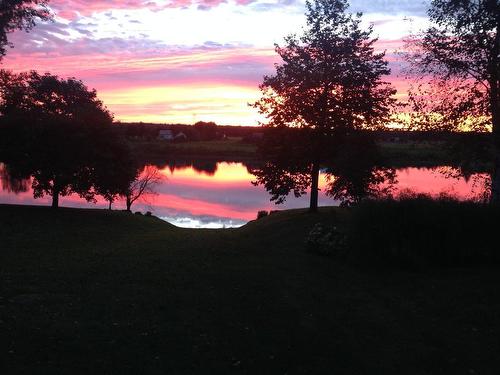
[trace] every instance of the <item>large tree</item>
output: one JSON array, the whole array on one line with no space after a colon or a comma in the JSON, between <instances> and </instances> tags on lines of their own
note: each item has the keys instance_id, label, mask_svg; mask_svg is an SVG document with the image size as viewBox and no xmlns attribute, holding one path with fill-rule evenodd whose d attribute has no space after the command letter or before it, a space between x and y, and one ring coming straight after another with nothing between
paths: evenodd
<instances>
[{"instance_id":1,"label":"large tree","mask_svg":"<svg viewBox=\"0 0 500 375\"><path fill-rule=\"evenodd\" d=\"M4 162L19 175L32 176L33 180L32 187L36 198L49 194L52 198L52 207L57 208L59 204L59 197L75 193L88 200L93 200L95 192L93 185L95 172L102 159L102 153L110 148L113 141L112 116L97 97L96 90L90 90L80 81L73 78L63 79L53 75L34 72L16 74L8 71L0 71L0 129L2 136L0 143L0 153Z\"/></svg>"},{"instance_id":2,"label":"large tree","mask_svg":"<svg viewBox=\"0 0 500 375\"><path fill-rule=\"evenodd\" d=\"M407 57L411 64L411 71L415 82L409 94L409 126L414 129L422 129L456 131L464 130L491 131L495 154L495 168L492 178L492 188L491 201L500 202L500 40L498 32L500 25L500 2L496 0L432 0L428 13L431 25L425 30L412 36L409 41Z\"/></svg>"},{"instance_id":3,"label":"large tree","mask_svg":"<svg viewBox=\"0 0 500 375\"><path fill-rule=\"evenodd\" d=\"M6 53L7 47L11 47L12 45L8 40L8 34L16 30L22 30L29 31L34 27L37 20L49 20L52 16L47 6L48 0L0 0L0 61Z\"/></svg>"},{"instance_id":4,"label":"large tree","mask_svg":"<svg viewBox=\"0 0 500 375\"><path fill-rule=\"evenodd\" d=\"M293 34L286 37L284 46L276 45L276 50L283 62L277 65L275 75L265 76L261 86L262 98L253 105L268 119L263 125L267 128L284 128L285 132L271 133L283 138L275 142L270 142L271 147L263 149L264 157L270 160L263 169L257 171L257 182L265 185L277 201L283 200L290 191L300 196L309 186L311 190L310 210L316 211L318 203L318 185L320 165L331 158L340 144L347 139L349 134L360 129L377 128L386 122L393 102L392 95L396 92L382 78L390 73L383 52L377 53L374 48L376 40L371 37L372 27L361 29L361 14L353 15L346 13L348 6L346 0L315 0L306 2L306 26L300 35ZM288 158L293 171L288 173L284 167ZM299 128L297 132L286 132L292 128Z\"/></svg>"}]
</instances>

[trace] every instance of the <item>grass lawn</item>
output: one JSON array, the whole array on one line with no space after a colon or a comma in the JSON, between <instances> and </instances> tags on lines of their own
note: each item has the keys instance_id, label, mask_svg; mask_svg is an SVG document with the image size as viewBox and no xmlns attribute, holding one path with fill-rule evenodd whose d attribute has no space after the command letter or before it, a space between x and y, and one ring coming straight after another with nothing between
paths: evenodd
<instances>
[{"instance_id":1,"label":"grass lawn","mask_svg":"<svg viewBox=\"0 0 500 375\"><path fill-rule=\"evenodd\" d=\"M228 158L238 160L242 160L250 158L255 158L257 149L256 145L242 142L240 137L230 137L224 140L173 143L158 140L152 141L138 141L130 142L131 149L134 154L146 159L151 158L179 157Z\"/></svg>"},{"instance_id":2,"label":"grass lawn","mask_svg":"<svg viewBox=\"0 0 500 375\"><path fill-rule=\"evenodd\" d=\"M244 143L240 137L230 137L224 140L172 143L158 140L150 141L131 141L130 144L133 154L140 159L150 160L176 158L204 158L225 160L242 161L254 160L259 158L256 144ZM402 143L378 142L384 165L397 168L402 167L428 167L446 165L459 165L463 163L462 156L452 154L444 142L416 142ZM484 160L480 160L477 167L483 170L488 163Z\"/></svg>"},{"instance_id":3,"label":"grass lawn","mask_svg":"<svg viewBox=\"0 0 500 375\"><path fill-rule=\"evenodd\" d=\"M346 213L328 207L315 215L300 210L280 212L237 229L213 230L179 229L158 219L101 210L61 209L56 212L44 207L0 206L0 374L402 374L496 374L500 366L500 273L497 267L452 268L417 272L365 266L349 266L334 259L304 252L304 237L316 222L330 223Z\"/></svg>"}]
</instances>

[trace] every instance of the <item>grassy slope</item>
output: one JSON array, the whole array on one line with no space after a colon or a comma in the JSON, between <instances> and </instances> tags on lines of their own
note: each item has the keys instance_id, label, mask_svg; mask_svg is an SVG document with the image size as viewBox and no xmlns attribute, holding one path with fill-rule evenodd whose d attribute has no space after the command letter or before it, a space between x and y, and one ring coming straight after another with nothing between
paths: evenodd
<instances>
[{"instance_id":1,"label":"grassy slope","mask_svg":"<svg viewBox=\"0 0 500 375\"><path fill-rule=\"evenodd\" d=\"M369 270L345 266L332 259L303 252L303 238L314 222L334 220L333 209L324 209L318 216L299 211L278 213L236 230L190 230L176 228L157 219L96 210L61 209L58 213L39 207L0 206L0 368L2 374L69 373L123 374L250 373L394 374L491 373L499 367L500 301L498 269L460 269L422 273Z\"/></svg>"}]
</instances>

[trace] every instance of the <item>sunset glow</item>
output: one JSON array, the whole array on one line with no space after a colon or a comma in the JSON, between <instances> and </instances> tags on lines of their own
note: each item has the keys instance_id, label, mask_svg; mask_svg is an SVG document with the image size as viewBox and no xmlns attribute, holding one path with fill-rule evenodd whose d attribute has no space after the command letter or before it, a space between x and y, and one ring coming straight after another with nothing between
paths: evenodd
<instances>
[{"instance_id":1,"label":"sunset glow","mask_svg":"<svg viewBox=\"0 0 500 375\"><path fill-rule=\"evenodd\" d=\"M192 166L173 169L165 168L160 171L165 178L155 189L157 194L149 196L137 203L134 209L142 211L152 211L154 215L161 217L177 225L194 225L206 227L237 226L254 219L259 210L277 210L304 207L308 202L309 194L298 199L290 196L283 205L276 205L269 200L269 195L262 186L254 186L250 183L256 178L247 171L247 167L240 163L217 163L217 169L213 175L195 170ZM467 180L462 177L449 178L453 173L452 168L442 168L432 169L406 168L397 170L397 182L394 192L396 196L405 191L429 194L435 197L441 194L447 194L462 199L474 199L482 194L487 175L479 173L473 175ZM15 194L7 190L0 180L0 203L48 205L51 199L47 196L41 199L34 199L31 189L26 192ZM97 203L87 203L76 195L62 198L62 205L74 207L107 208L107 202L101 197L97 197ZM320 191L319 204L323 206L338 205L336 201L325 195L326 180L323 175L320 179ZM114 209L124 209L123 199L114 203Z\"/></svg>"},{"instance_id":2,"label":"sunset glow","mask_svg":"<svg viewBox=\"0 0 500 375\"><path fill-rule=\"evenodd\" d=\"M301 0L293 1L183 1L104 1L54 0L49 3L56 15L54 22L39 25L29 33L17 32L10 38L16 47L9 51L3 62L3 68L19 71L33 70L46 71L66 77L75 76L97 90L100 97L119 121L137 121L163 123L192 123L200 120L232 125L256 125L260 119L256 111L247 105L259 97L258 87L264 75L272 73L278 59L274 51L273 43L281 43L285 35L299 31L304 22L304 4ZM370 1L351 1L351 11L364 11L364 23L374 25L374 35L379 37L377 49L386 51L393 73L389 80L399 89L398 96L404 95L406 85L400 75L400 60L395 52L403 46L402 40L409 31L424 25L425 4L409 4L393 1Z\"/></svg>"}]
</instances>

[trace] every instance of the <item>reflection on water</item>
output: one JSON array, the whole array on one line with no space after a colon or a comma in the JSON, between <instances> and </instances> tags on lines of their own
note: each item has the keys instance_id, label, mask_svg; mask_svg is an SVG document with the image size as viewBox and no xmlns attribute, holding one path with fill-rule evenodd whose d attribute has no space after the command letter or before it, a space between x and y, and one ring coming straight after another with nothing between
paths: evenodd
<instances>
[{"instance_id":1,"label":"reflection on water","mask_svg":"<svg viewBox=\"0 0 500 375\"><path fill-rule=\"evenodd\" d=\"M204 228L224 228L237 227L256 218L257 211L308 207L309 196L298 198L290 196L283 205L277 206L269 200L270 196L262 186L253 186L251 183L255 178L243 163L221 163L199 162L193 165L188 163L170 165L160 168L160 172L166 177L162 183L155 188L157 194L134 204L133 211L150 211L155 215L179 227ZM465 178L457 174L453 168L442 167L438 168L408 168L396 170L396 184L394 188L395 195L406 190L434 195L445 193L463 199L473 199L481 195L485 189L483 183L488 177L484 174L474 174ZM18 186L16 182L8 179L7 174L2 172L0 166L0 203L21 204L50 205L50 196L34 200L30 184L25 182ZM101 197L96 204L88 203L76 196L61 197L61 205L69 207L106 208L107 204ZM339 202L327 197L325 191L328 182L322 174L320 181L320 189L319 206L338 205ZM125 209L124 201L119 201L114 204L114 209Z\"/></svg>"},{"instance_id":2,"label":"reflection on water","mask_svg":"<svg viewBox=\"0 0 500 375\"><path fill-rule=\"evenodd\" d=\"M248 221L233 219L221 218L213 216L201 216L197 217L183 216L172 217L167 216L161 217L161 219L179 227L188 228L205 228L209 229L230 228L236 228L243 225Z\"/></svg>"}]
</instances>

